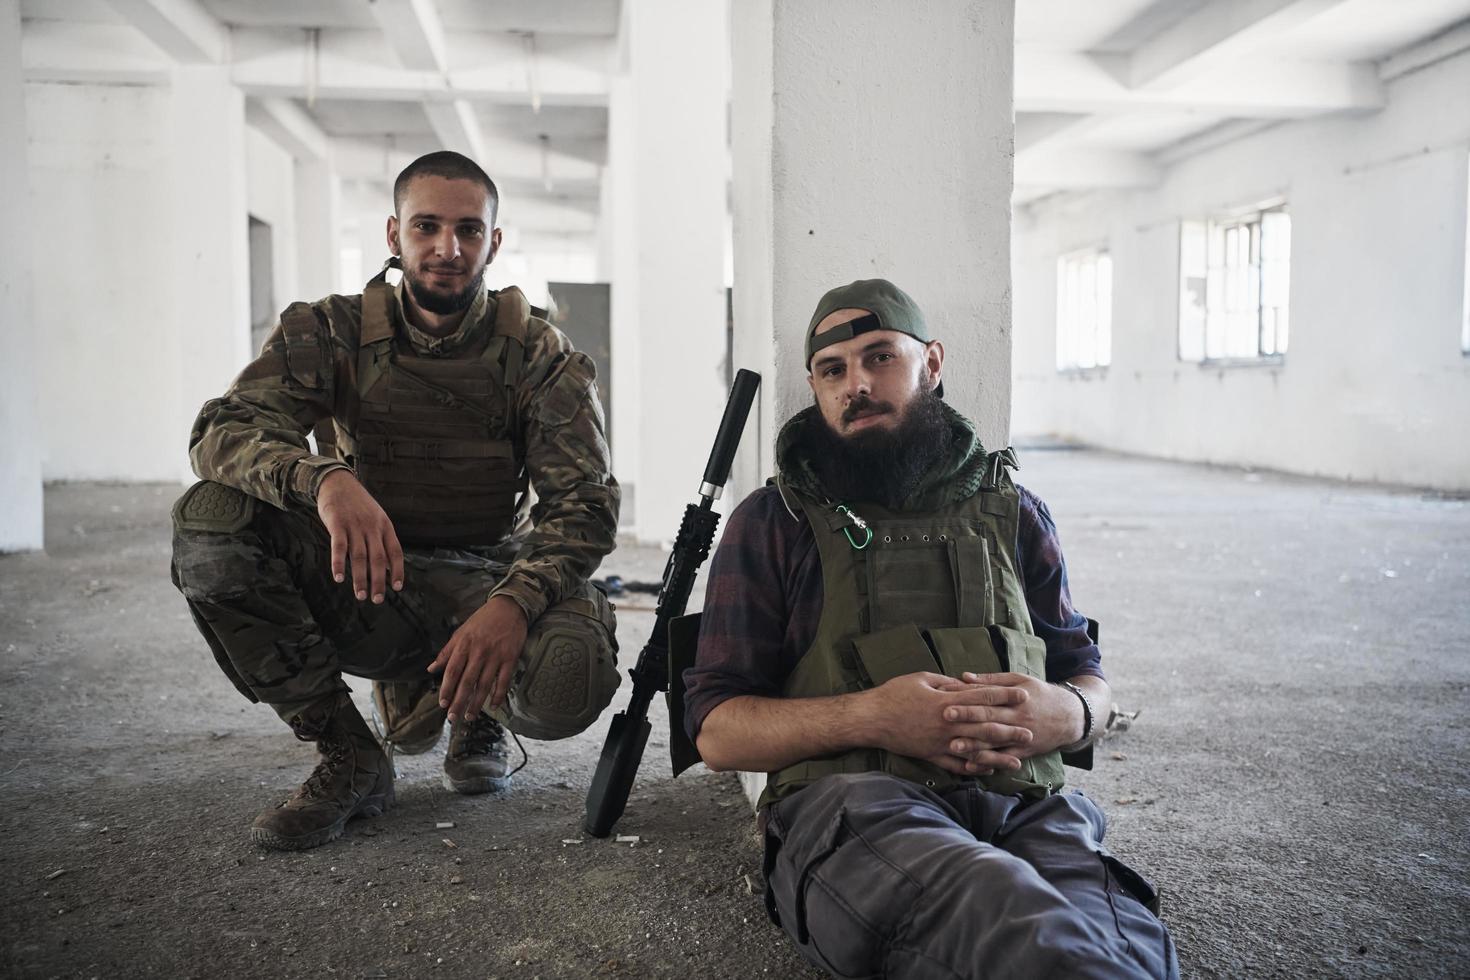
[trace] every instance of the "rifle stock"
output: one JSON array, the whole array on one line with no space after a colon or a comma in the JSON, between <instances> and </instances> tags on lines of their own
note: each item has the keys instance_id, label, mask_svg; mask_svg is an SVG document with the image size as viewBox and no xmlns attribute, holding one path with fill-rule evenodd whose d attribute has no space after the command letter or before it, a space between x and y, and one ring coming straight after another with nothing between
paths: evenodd
<instances>
[{"instance_id":1,"label":"rifle stock","mask_svg":"<svg viewBox=\"0 0 1470 980\"><path fill-rule=\"evenodd\" d=\"M699 569L709 552L720 515L711 508L722 492L760 379L759 374L743 369L737 373L699 490L700 502L687 505L679 532L665 569L658 598L654 629L629 674L634 686L628 707L614 716L587 796L584 829L594 837L606 837L623 813L652 728L646 716L654 695L668 688L668 631L670 622L683 613Z\"/></svg>"}]
</instances>

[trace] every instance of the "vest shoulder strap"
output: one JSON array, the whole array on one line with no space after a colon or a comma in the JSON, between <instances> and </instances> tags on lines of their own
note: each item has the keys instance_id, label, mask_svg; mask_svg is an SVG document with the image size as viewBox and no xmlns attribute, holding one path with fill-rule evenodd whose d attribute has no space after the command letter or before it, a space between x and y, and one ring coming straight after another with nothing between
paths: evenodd
<instances>
[{"instance_id":1,"label":"vest shoulder strap","mask_svg":"<svg viewBox=\"0 0 1470 980\"><path fill-rule=\"evenodd\" d=\"M371 281L364 289L362 297L362 322L359 344L363 346L389 341L393 336L392 314L393 302L393 288L380 276Z\"/></svg>"},{"instance_id":2,"label":"vest shoulder strap","mask_svg":"<svg viewBox=\"0 0 1470 980\"><path fill-rule=\"evenodd\" d=\"M519 288L512 286L496 292L497 306L492 336L506 338L504 361L504 381L508 396L512 396L514 389L519 383L524 364L526 342L533 308ZM486 352L486 357L499 355L491 353L497 345L491 345Z\"/></svg>"},{"instance_id":3,"label":"vest shoulder strap","mask_svg":"<svg viewBox=\"0 0 1470 980\"><path fill-rule=\"evenodd\" d=\"M286 346L287 366L293 378L301 384L313 389L322 387L324 370L329 366L329 345L323 336L323 326L311 304L299 301L291 304L281 314L280 323Z\"/></svg>"}]
</instances>

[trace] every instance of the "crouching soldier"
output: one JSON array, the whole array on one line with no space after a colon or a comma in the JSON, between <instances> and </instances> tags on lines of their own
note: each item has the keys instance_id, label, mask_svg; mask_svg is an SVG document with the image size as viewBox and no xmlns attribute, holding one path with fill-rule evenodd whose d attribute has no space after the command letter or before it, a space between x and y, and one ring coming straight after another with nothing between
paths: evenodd
<instances>
[{"instance_id":1,"label":"crouching soldier","mask_svg":"<svg viewBox=\"0 0 1470 980\"><path fill-rule=\"evenodd\" d=\"M506 786L511 775L505 729L540 740L576 735L596 719L618 685L612 608L587 579L614 544L619 504L591 362L531 309L519 290L486 291L482 279L500 244L495 184L473 161L440 151L413 162L397 179L386 238L402 277L395 287L380 273L362 293L289 306L260 354L222 397L205 403L191 435L191 460L201 479L176 504L173 577L221 668L247 698L270 705L300 739L317 743L321 762L293 796L255 819L249 835L265 847L302 850L334 840L353 817L378 815L394 801L391 751L425 752L438 742L446 716L451 727L442 780L457 793L480 793ZM371 679L379 742L348 696L344 672ZM319 423L330 427L336 455L313 454L306 437Z\"/></svg>"}]
</instances>

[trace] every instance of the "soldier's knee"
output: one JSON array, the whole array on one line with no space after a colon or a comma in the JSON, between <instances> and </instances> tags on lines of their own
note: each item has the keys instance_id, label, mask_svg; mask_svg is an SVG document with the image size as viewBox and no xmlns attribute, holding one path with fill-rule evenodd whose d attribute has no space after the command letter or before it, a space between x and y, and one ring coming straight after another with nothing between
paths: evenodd
<instances>
[{"instance_id":1,"label":"soldier's knee","mask_svg":"<svg viewBox=\"0 0 1470 980\"><path fill-rule=\"evenodd\" d=\"M587 729L607 706L621 681L616 665L615 618L603 593L590 587L548 609L530 628L525 651L518 665L505 708L497 714L512 731L533 738L547 740L569 737Z\"/></svg>"},{"instance_id":2,"label":"soldier's knee","mask_svg":"<svg viewBox=\"0 0 1470 980\"><path fill-rule=\"evenodd\" d=\"M242 540L241 534L249 525L257 503L252 497L236 489L209 481L200 481L188 489L173 506L173 557L170 576L178 589L191 601L214 602L243 593L256 577L259 561L259 549Z\"/></svg>"}]
</instances>

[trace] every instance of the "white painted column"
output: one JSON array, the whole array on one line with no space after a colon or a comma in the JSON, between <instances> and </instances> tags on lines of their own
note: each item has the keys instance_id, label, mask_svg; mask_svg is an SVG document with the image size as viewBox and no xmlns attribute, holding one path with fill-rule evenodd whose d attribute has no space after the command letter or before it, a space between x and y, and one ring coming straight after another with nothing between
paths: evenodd
<instances>
[{"instance_id":1,"label":"white painted column","mask_svg":"<svg viewBox=\"0 0 1470 980\"><path fill-rule=\"evenodd\" d=\"M725 342L724 251L727 158L728 14L726 3L679 0L643 0L624 5L630 92L614 82L610 135L612 166L623 173L614 180L631 179L631 193L615 201L630 206L634 246L621 257L633 259L632 270L621 264L613 284L614 441L622 440L629 425L638 426L631 471L615 456L618 477L634 483L635 532L642 541L673 540L685 505L694 499L726 396L722 366ZM636 360L636 378L630 382L619 362L631 356ZM637 329L636 348L628 350L628 330ZM631 393L637 407L626 407Z\"/></svg>"},{"instance_id":2,"label":"white painted column","mask_svg":"<svg viewBox=\"0 0 1470 980\"><path fill-rule=\"evenodd\" d=\"M298 160L295 165L295 195L299 297L282 297L282 305L296 299L311 301L338 291L340 276L340 245L338 235L341 194L340 181L329 160Z\"/></svg>"},{"instance_id":3,"label":"white painted column","mask_svg":"<svg viewBox=\"0 0 1470 980\"><path fill-rule=\"evenodd\" d=\"M609 107L608 168L601 218L599 272L610 284L611 415L610 434L613 472L623 486L623 502L620 517L621 529L636 534L641 424L639 270L638 255L636 117L633 83L625 68L610 80ZM623 4L624 37L632 4Z\"/></svg>"},{"instance_id":4,"label":"white painted column","mask_svg":"<svg viewBox=\"0 0 1470 980\"><path fill-rule=\"evenodd\" d=\"M763 389L759 462L744 454L738 471L745 489L774 470L773 442L779 424L810 402L803 359L805 327L825 290L860 278L888 278L916 299L934 336L946 342L945 387L948 402L977 422L987 448L1007 444L1010 384L1010 202L1013 154L1013 5L1011 1L931 0L919 12L902 0L743 0L733 5L733 112L736 363L768 363Z\"/></svg>"},{"instance_id":5,"label":"white painted column","mask_svg":"<svg viewBox=\"0 0 1470 980\"><path fill-rule=\"evenodd\" d=\"M911 294L924 312L932 334L946 342L945 389L948 402L976 421L988 448L1006 444L1010 385L1010 205L1013 153L1013 2L1007 1L930 0L919 10L904 0L741 0L733 5L732 151L733 169L735 363L764 368L758 430L748 426L731 490L746 493L774 470L774 440L780 424L811 401L804 362L805 327L823 292L861 278L886 277ZM753 806L765 782L765 774L740 774Z\"/></svg>"},{"instance_id":6,"label":"white painted column","mask_svg":"<svg viewBox=\"0 0 1470 980\"><path fill-rule=\"evenodd\" d=\"M0 552L37 550L43 546L43 522L40 427L37 409L37 346L33 317L30 237L22 230L30 227L31 206L26 149L26 108L21 56L21 17L19 0L0 0L0 133L7 134L0 142L0 187L7 189L6 209L10 232L0 236L0 343L6 354L0 358Z\"/></svg>"},{"instance_id":7,"label":"white painted column","mask_svg":"<svg viewBox=\"0 0 1470 980\"><path fill-rule=\"evenodd\" d=\"M172 93L174 238L172 269L174 321L178 331L180 477L186 481L194 479L183 454L191 424L203 402L222 393L250 356L245 109L243 94L231 84L227 66L180 66L175 69Z\"/></svg>"}]
</instances>

